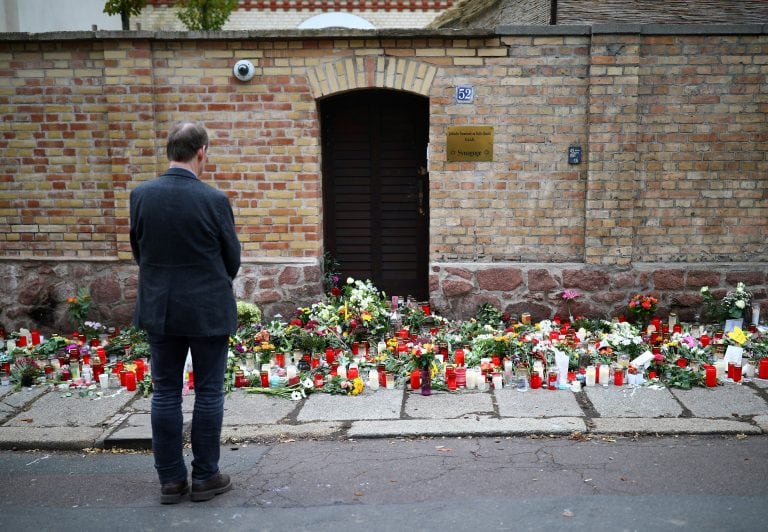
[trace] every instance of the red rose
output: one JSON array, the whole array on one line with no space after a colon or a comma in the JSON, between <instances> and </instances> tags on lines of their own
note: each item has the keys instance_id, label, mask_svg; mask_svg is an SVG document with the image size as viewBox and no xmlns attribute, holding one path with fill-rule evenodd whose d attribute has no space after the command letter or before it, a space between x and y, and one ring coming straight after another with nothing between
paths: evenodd
<instances>
[{"instance_id":1,"label":"red rose","mask_svg":"<svg viewBox=\"0 0 768 532\"><path fill-rule=\"evenodd\" d=\"M339 297L341 294L341 290L337 287L333 287L331 290L331 295L335 297Z\"/></svg>"}]
</instances>

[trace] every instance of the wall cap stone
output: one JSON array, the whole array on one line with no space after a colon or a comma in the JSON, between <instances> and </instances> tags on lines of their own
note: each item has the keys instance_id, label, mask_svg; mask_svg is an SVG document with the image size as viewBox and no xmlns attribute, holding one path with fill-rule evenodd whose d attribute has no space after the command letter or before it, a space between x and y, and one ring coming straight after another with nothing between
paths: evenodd
<instances>
[{"instance_id":1,"label":"wall cap stone","mask_svg":"<svg viewBox=\"0 0 768 532\"><path fill-rule=\"evenodd\" d=\"M500 36L539 36L611 34L678 35L735 35L768 34L768 24L596 24L589 25L501 25L494 28L476 29L441 29L435 30L420 28L367 30L353 29L281 30L176 31L113 30L81 31L64 31L33 33L25 32L12 32L0 33L0 41L17 41L128 40L132 39L163 40L289 40L353 38L379 38L384 39L409 38L442 38L455 39Z\"/></svg>"}]
</instances>

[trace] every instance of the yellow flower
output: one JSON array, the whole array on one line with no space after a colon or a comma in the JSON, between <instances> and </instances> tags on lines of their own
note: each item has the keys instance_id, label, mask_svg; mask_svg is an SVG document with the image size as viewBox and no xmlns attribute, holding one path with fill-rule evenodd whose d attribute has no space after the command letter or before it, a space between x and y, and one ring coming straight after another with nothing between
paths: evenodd
<instances>
[{"instance_id":1,"label":"yellow flower","mask_svg":"<svg viewBox=\"0 0 768 532\"><path fill-rule=\"evenodd\" d=\"M363 391L364 385L362 378L358 377L353 380L353 387L351 391L350 392L351 395L358 395Z\"/></svg>"},{"instance_id":2,"label":"yellow flower","mask_svg":"<svg viewBox=\"0 0 768 532\"><path fill-rule=\"evenodd\" d=\"M738 344L743 345L747 341L747 337L743 330L739 327L735 327L734 330L728 333L729 338Z\"/></svg>"}]
</instances>

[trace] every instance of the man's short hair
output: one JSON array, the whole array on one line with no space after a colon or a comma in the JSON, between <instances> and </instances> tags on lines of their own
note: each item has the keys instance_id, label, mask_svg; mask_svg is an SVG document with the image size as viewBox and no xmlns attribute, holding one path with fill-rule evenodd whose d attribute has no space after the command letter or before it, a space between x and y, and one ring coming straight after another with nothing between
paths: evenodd
<instances>
[{"instance_id":1,"label":"man's short hair","mask_svg":"<svg viewBox=\"0 0 768 532\"><path fill-rule=\"evenodd\" d=\"M167 140L167 156L169 161L182 162L189 162L194 158L196 153L200 148L208 145L208 136L206 130L200 123L188 122L179 122L174 125L169 132Z\"/></svg>"}]
</instances>

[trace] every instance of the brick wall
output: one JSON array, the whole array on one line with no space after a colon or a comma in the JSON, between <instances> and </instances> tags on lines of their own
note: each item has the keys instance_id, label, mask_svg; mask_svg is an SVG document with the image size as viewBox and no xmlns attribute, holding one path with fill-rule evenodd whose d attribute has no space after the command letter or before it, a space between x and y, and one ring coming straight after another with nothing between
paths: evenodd
<instances>
[{"instance_id":1,"label":"brick wall","mask_svg":"<svg viewBox=\"0 0 768 532\"><path fill-rule=\"evenodd\" d=\"M319 127L315 100L331 94L370 87L410 91L430 97L430 296L436 309L452 317L467 316L485 300L514 311L529 307L538 318L559 310L564 287L585 291L582 311L602 316L618 312L635 291L652 291L662 298L662 307L691 317L700 303L698 288L706 284L723 291L742 279L765 305L768 268L768 153L765 98L768 37L759 31L721 33L700 26L677 34L666 28L633 26L593 30L586 28L522 30L505 34L432 32L358 34L335 30L309 38L297 33L281 38L213 34L203 38L148 33L74 34L5 37L0 43L0 323L9 329L36 320L49 325L63 323L66 298L83 285L90 286L105 321L127 320L135 295L136 269L129 254L127 197L131 188L165 169L164 136L171 122L183 118L203 121L212 135L207 180L230 195L243 245L244 266L234 288L239 298L260 303L269 315L313 302L321 293L319 257L323 254ZM446 155L447 126L482 125L494 127L494 161L479 163L448 162ZM252 83L236 82L230 69L241 57L253 60L258 72ZM454 103L453 92L457 84L472 84L478 89L473 105ZM569 166L566 155L570 145L582 145L585 162Z\"/></svg>"}]
</instances>

